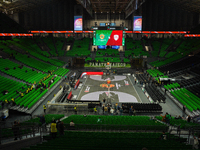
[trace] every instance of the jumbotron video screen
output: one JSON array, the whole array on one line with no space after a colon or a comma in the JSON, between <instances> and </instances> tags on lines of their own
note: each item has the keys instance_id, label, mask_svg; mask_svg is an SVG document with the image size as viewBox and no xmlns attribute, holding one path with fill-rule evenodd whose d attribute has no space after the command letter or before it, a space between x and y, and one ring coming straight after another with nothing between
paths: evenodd
<instances>
[{"instance_id":1,"label":"jumbotron video screen","mask_svg":"<svg viewBox=\"0 0 200 150\"><path fill-rule=\"evenodd\" d=\"M94 30L93 45L98 46L102 45L115 46L124 46L125 42L125 37L124 39L123 31L121 30L96 30L95 32Z\"/></svg>"}]
</instances>

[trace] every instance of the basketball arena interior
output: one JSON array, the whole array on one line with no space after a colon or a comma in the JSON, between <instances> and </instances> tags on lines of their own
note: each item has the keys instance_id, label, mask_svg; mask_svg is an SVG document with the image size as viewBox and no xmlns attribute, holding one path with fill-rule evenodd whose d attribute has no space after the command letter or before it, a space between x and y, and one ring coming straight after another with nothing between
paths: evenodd
<instances>
[{"instance_id":1,"label":"basketball arena interior","mask_svg":"<svg viewBox=\"0 0 200 150\"><path fill-rule=\"evenodd\" d=\"M183 150L200 149L200 6L200 0L0 0L0 137L0 150L7 150L121 150Z\"/></svg>"}]
</instances>

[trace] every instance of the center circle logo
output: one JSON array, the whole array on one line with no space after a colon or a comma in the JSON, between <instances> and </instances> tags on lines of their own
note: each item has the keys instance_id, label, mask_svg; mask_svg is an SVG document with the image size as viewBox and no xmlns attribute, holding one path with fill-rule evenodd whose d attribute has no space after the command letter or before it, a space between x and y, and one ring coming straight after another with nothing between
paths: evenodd
<instances>
[{"instance_id":1,"label":"center circle logo","mask_svg":"<svg viewBox=\"0 0 200 150\"><path fill-rule=\"evenodd\" d=\"M100 39L104 39L105 35L104 37L104 34L100 34Z\"/></svg>"}]
</instances>

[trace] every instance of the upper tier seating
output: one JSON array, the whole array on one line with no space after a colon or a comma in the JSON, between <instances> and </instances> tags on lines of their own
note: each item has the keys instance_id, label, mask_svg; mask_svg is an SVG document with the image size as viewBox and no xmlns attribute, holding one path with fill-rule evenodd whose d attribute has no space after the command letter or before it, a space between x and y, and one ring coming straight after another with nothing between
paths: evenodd
<instances>
[{"instance_id":1,"label":"upper tier seating","mask_svg":"<svg viewBox=\"0 0 200 150\"><path fill-rule=\"evenodd\" d=\"M131 56L132 57L141 55L139 56L149 56L149 53L145 51L143 51L143 47L141 41L137 41L132 39L133 38L127 38L125 39L126 41L126 45L125 56L127 57Z\"/></svg>"},{"instance_id":2,"label":"upper tier seating","mask_svg":"<svg viewBox=\"0 0 200 150\"><path fill-rule=\"evenodd\" d=\"M184 57L192 52L199 49L200 47L200 43L199 45L198 39L185 39L181 44L180 43L180 40L177 40L173 43L176 44L176 41L178 41L177 45L180 44L180 46L177 48L176 53L177 54L175 54L171 57L170 57L167 59L160 61L155 61L150 63L152 66L159 67L170 63Z\"/></svg>"},{"instance_id":3,"label":"upper tier seating","mask_svg":"<svg viewBox=\"0 0 200 150\"><path fill-rule=\"evenodd\" d=\"M42 39L47 46L49 47L50 51L49 51L52 56L58 56L58 55L55 48L53 40L53 37L44 37L46 38L42 38Z\"/></svg>"},{"instance_id":4,"label":"upper tier seating","mask_svg":"<svg viewBox=\"0 0 200 150\"><path fill-rule=\"evenodd\" d=\"M152 40L152 45L154 49L154 51L151 51L152 56L157 57L158 55L159 50L160 48L161 42L157 39L153 41Z\"/></svg>"},{"instance_id":5,"label":"upper tier seating","mask_svg":"<svg viewBox=\"0 0 200 150\"><path fill-rule=\"evenodd\" d=\"M0 101L3 101L7 99L9 101L11 101L11 99L19 95L19 94L16 93L16 90L23 90L22 87L25 88L27 88L26 84L22 83L12 80L6 78L2 76L0 76ZM3 96L3 92L6 90L8 90L8 94L4 95Z\"/></svg>"},{"instance_id":6,"label":"upper tier seating","mask_svg":"<svg viewBox=\"0 0 200 150\"><path fill-rule=\"evenodd\" d=\"M101 150L99 149L108 150L112 149L119 150L123 150L121 149L128 150L141 150L145 147L149 150L187 150L192 149L192 145L186 145L182 142L185 142L184 138L181 143L178 137L171 135L167 133L167 140L159 140L161 133L130 133L108 132L84 132L78 131L80 132L74 131L65 131L65 132L64 136L41 143L43 144L39 144L36 146L32 146L29 148L22 148L22 150L55 150L55 149L59 150L66 149L66 148L72 150Z\"/></svg>"},{"instance_id":7,"label":"upper tier seating","mask_svg":"<svg viewBox=\"0 0 200 150\"><path fill-rule=\"evenodd\" d=\"M200 63L200 59L198 57L192 56L193 57L188 57L182 60L177 62L173 62L168 65L164 66L161 66L159 69L160 71L165 72L169 71L170 73L170 74L184 69L189 67L193 67L192 66Z\"/></svg>"},{"instance_id":8,"label":"upper tier seating","mask_svg":"<svg viewBox=\"0 0 200 150\"><path fill-rule=\"evenodd\" d=\"M55 59L51 59L44 56L36 52L35 51L30 45L31 45L30 40L31 39L27 39L25 38L19 39L15 38L15 39L5 41L7 45L14 45L23 50L26 52L30 53L33 56L44 61L60 67L61 65L62 67L65 63L59 60Z\"/></svg>"},{"instance_id":9,"label":"upper tier seating","mask_svg":"<svg viewBox=\"0 0 200 150\"><path fill-rule=\"evenodd\" d=\"M25 81L29 83L39 82L40 80L41 79L48 75L47 74L43 74L39 72L39 74L37 71L33 71L33 70L26 67L23 67L21 70L19 67L20 65L11 61L7 59L2 59L1 57L0 62L0 71L4 72L4 73L8 74L17 78ZM8 68L8 70L4 69L7 68Z\"/></svg>"},{"instance_id":10,"label":"upper tier seating","mask_svg":"<svg viewBox=\"0 0 200 150\"><path fill-rule=\"evenodd\" d=\"M68 51L67 52L66 56L90 56L90 52L91 53L89 49L90 38L84 38L80 40L75 40L74 43L72 50Z\"/></svg>"},{"instance_id":11,"label":"upper tier seating","mask_svg":"<svg viewBox=\"0 0 200 150\"><path fill-rule=\"evenodd\" d=\"M163 39L162 44L160 50L160 54L159 55L160 57L164 57L167 52L166 49L170 46L168 45L172 45L170 44L175 40L172 38L168 38L170 39Z\"/></svg>"},{"instance_id":12,"label":"upper tier seating","mask_svg":"<svg viewBox=\"0 0 200 150\"><path fill-rule=\"evenodd\" d=\"M59 56L64 56L64 52L66 51L62 50L64 42L65 42L65 38L54 38L55 44L57 49L58 55Z\"/></svg>"}]
</instances>

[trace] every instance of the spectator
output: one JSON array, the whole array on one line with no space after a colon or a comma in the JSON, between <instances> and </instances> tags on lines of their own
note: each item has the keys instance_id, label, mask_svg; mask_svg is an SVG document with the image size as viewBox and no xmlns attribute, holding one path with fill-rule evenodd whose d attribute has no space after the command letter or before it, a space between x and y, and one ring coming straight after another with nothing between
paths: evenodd
<instances>
[{"instance_id":1,"label":"spectator","mask_svg":"<svg viewBox=\"0 0 200 150\"><path fill-rule=\"evenodd\" d=\"M121 106L120 110L120 114L122 117L123 113L123 108Z\"/></svg>"},{"instance_id":2,"label":"spectator","mask_svg":"<svg viewBox=\"0 0 200 150\"><path fill-rule=\"evenodd\" d=\"M60 126L61 122L59 118L56 124L56 128L57 126L58 131L60 131Z\"/></svg>"},{"instance_id":3,"label":"spectator","mask_svg":"<svg viewBox=\"0 0 200 150\"><path fill-rule=\"evenodd\" d=\"M77 108L78 107L74 106L74 113L77 114Z\"/></svg>"},{"instance_id":4,"label":"spectator","mask_svg":"<svg viewBox=\"0 0 200 150\"><path fill-rule=\"evenodd\" d=\"M44 127L46 130L46 126L45 115L41 116L37 116L40 118L40 122L43 128Z\"/></svg>"},{"instance_id":5,"label":"spectator","mask_svg":"<svg viewBox=\"0 0 200 150\"><path fill-rule=\"evenodd\" d=\"M133 114L133 106L131 106L131 109L130 107L129 112L130 116L134 115Z\"/></svg>"},{"instance_id":6,"label":"spectator","mask_svg":"<svg viewBox=\"0 0 200 150\"><path fill-rule=\"evenodd\" d=\"M162 122L166 122L166 113L164 116L160 115L162 118Z\"/></svg>"},{"instance_id":7,"label":"spectator","mask_svg":"<svg viewBox=\"0 0 200 150\"><path fill-rule=\"evenodd\" d=\"M170 124L171 115L167 113L166 114L166 123Z\"/></svg>"},{"instance_id":8,"label":"spectator","mask_svg":"<svg viewBox=\"0 0 200 150\"><path fill-rule=\"evenodd\" d=\"M44 103L43 108L45 115L46 113L46 107Z\"/></svg>"},{"instance_id":9,"label":"spectator","mask_svg":"<svg viewBox=\"0 0 200 150\"><path fill-rule=\"evenodd\" d=\"M64 135L64 123L62 122L61 121L60 126L59 132L61 136Z\"/></svg>"},{"instance_id":10,"label":"spectator","mask_svg":"<svg viewBox=\"0 0 200 150\"><path fill-rule=\"evenodd\" d=\"M179 117L177 118L181 119L183 118L179 115Z\"/></svg>"},{"instance_id":11,"label":"spectator","mask_svg":"<svg viewBox=\"0 0 200 150\"><path fill-rule=\"evenodd\" d=\"M114 112L114 109L112 107L110 111L111 113L112 116Z\"/></svg>"},{"instance_id":12,"label":"spectator","mask_svg":"<svg viewBox=\"0 0 200 150\"><path fill-rule=\"evenodd\" d=\"M105 111L104 107L105 108L103 103L102 107L103 113L104 115L104 109Z\"/></svg>"},{"instance_id":13,"label":"spectator","mask_svg":"<svg viewBox=\"0 0 200 150\"><path fill-rule=\"evenodd\" d=\"M108 104L108 114L110 114L110 106Z\"/></svg>"},{"instance_id":14,"label":"spectator","mask_svg":"<svg viewBox=\"0 0 200 150\"><path fill-rule=\"evenodd\" d=\"M187 122L190 122L191 120L191 118L189 114L186 118Z\"/></svg>"},{"instance_id":15,"label":"spectator","mask_svg":"<svg viewBox=\"0 0 200 150\"><path fill-rule=\"evenodd\" d=\"M57 134L56 121L54 120L51 124L51 134L53 139L55 139Z\"/></svg>"},{"instance_id":16,"label":"spectator","mask_svg":"<svg viewBox=\"0 0 200 150\"><path fill-rule=\"evenodd\" d=\"M194 149L198 149L199 142L197 138L194 136L194 144L193 145Z\"/></svg>"},{"instance_id":17,"label":"spectator","mask_svg":"<svg viewBox=\"0 0 200 150\"><path fill-rule=\"evenodd\" d=\"M179 119L179 118L176 114L175 119Z\"/></svg>"},{"instance_id":18,"label":"spectator","mask_svg":"<svg viewBox=\"0 0 200 150\"><path fill-rule=\"evenodd\" d=\"M183 113L182 117L186 116L185 115L186 105L184 105L183 108Z\"/></svg>"},{"instance_id":19,"label":"spectator","mask_svg":"<svg viewBox=\"0 0 200 150\"><path fill-rule=\"evenodd\" d=\"M14 121L14 124L12 128L15 138L14 140L18 140L17 139L19 136L19 123L16 121Z\"/></svg>"},{"instance_id":20,"label":"spectator","mask_svg":"<svg viewBox=\"0 0 200 150\"><path fill-rule=\"evenodd\" d=\"M95 115L97 113L97 109L95 105L94 110Z\"/></svg>"},{"instance_id":21,"label":"spectator","mask_svg":"<svg viewBox=\"0 0 200 150\"><path fill-rule=\"evenodd\" d=\"M133 108L132 107L133 115L136 116L136 110Z\"/></svg>"},{"instance_id":22,"label":"spectator","mask_svg":"<svg viewBox=\"0 0 200 150\"><path fill-rule=\"evenodd\" d=\"M70 127L74 127L75 125L73 121L73 119L70 123Z\"/></svg>"},{"instance_id":23,"label":"spectator","mask_svg":"<svg viewBox=\"0 0 200 150\"><path fill-rule=\"evenodd\" d=\"M161 134L160 139L162 140L166 140L167 138L167 136L163 130L162 136Z\"/></svg>"},{"instance_id":24,"label":"spectator","mask_svg":"<svg viewBox=\"0 0 200 150\"><path fill-rule=\"evenodd\" d=\"M102 122L101 118L99 117L97 121L97 123Z\"/></svg>"}]
</instances>

